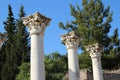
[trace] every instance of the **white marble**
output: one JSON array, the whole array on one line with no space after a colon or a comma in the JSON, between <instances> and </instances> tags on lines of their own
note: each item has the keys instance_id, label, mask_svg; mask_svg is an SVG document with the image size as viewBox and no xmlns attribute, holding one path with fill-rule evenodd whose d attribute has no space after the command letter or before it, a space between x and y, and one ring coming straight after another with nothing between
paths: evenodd
<instances>
[{"instance_id":1,"label":"white marble","mask_svg":"<svg viewBox=\"0 0 120 80\"><path fill-rule=\"evenodd\" d=\"M103 48L102 45L101 45L97 43L95 44L86 46L86 51L89 52L90 55L92 60L93 74L94 80L103 80L103 77L101 65L101 53Z\"/></svg>"},{"instance_id":2,"label":"white marble","mask_svg":"<svg viewBox=\"0 0 120 80\"><path fill-rule=\"evenodd\" d=\"M72 32L67 33L69 34L61 35L61 39L63 43L64 43L67 48L68 54L68 61L69 75L69 80L80 80L80 75L79 70L80 72L79 67L78 53L78 47L80 42L80 38L74 34L76 33L72 31Z\"/></svg>"},{"instance_id":3,"label":"white marble","mask_svg":"<svg viewBox=\"0 0 120 80\"><path fill-rule=\"evenodd\" d=\"M46 17L42 15L38 12L36 12L36 13L27 17L22 18L23 22L23 24L29 28L30 35L31 37L31 54L30 59L31 57L30 62L31 60L30 75L30 80L45 80L45 72L44 57L44 38L43 40L44 36L44 33L45 29L49 24L51 19Z\"/></svg>"}]
</instances>

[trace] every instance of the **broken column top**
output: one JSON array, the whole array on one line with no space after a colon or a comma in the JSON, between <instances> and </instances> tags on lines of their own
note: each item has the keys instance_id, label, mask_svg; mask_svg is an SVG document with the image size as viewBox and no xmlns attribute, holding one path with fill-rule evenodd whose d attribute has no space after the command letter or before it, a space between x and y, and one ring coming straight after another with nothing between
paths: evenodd
<instances>
[{"instance_id":1,"label":"broken column top","mask_svg":"<svg viewBox=\"0 0 120 80\"><path fill-rule=\"evenodd\" d=\"M80 42L80 37L76 35L74 31L72 31L66 34L62 35L61 34L61 39L64 44L65 44L67 48L78 47Z\"/></svg>"}]
</instances>

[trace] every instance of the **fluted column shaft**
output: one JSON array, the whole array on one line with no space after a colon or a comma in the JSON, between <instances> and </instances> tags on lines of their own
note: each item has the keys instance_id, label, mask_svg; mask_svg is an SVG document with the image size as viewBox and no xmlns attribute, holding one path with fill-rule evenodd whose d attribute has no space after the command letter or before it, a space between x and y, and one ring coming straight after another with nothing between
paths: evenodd
<instances>
[{"instance_id":1,"label":"fluted column shaft","mask_svg":"<svg viewBox=\"0 0 120 80\"><path fill-rule=\"evenodd\" d=\"M48 24L49 26L49 23L51 19L48 18L44 16L37 12L37 13L34 14L24 18L22 18L23 22L24 25L28 26L30 32L31 42L31 49L30 64L31 62L30 66L31 64L30 69L30 80L45 80L45 72L44 57L44 39L43 41L44 33L45 29Z\"/></svg>"},{"instance_id":2,"label":"fluted column shaft","mask_svg":"<svg viewBox=\"0 0 120 80\"><path fill-rule=\"evenodd\" d=\"M79 67L78 53L79 38L80 37L76 36L74 32L70 32L70 33L63 35L61 35L62 40L67 48L68 54L68 61L69 75L69 80L80 80L80 77L79 70L80 72Z\"/></svg>"},{"instance_id":3,"label":"fluted column shaft","mask_svg":"<svg viewBox=\"0 0 120 80\"><path fill-rule=\"evenodd\" d=\"M89 53L91 57L92 61L93 72L93 76L94 80L103 80L103 77L101 65L101 56L102 46L97 43L97 44L90 45L86 47L86 49Z\"/></svg>"}]
</instances>

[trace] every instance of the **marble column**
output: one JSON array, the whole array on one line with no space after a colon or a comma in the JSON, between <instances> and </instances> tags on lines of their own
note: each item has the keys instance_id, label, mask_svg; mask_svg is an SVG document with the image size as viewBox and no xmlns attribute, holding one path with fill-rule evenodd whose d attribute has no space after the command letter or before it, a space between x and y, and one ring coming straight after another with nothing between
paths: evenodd
<instances>
[{"instance_id":1,"label":"marble column","mask_svg":"<svg viewBox=\"0 0 120 80\"><path fill-rule=\"evenodd\" d=\"M97 43L96 44L90 45L89 44L86 48L86 50L90 55L92 60L93 74L94 80L103 80L103 77L101 65L101 53L103 48L102 45L101 45Z\"/></svg>"},{"instance_id":2,"label":"marble column","mask_svg":"<svg viewBox=\"0 0 120 80\"><path fill-rule=\"evenodd\" d=\"M31 53L30 60L31 64L30 69L30 80L45 80L45 73L44 58L44 44L43 46L44 41L43 38L45 29L49 24L51 20L51 19L46 17L42 15L38 12L35 13L35 14L22 18L23 22L24 25L28 27L30 33L31 41Z\"/></svg>"},{"instance_id":3,"label":"marble column","mask_svg":"<svg viewBox=\"0 0 120 80\"><path fill-rule=\"evenodd\" d=\"M63 43L64 43L67 48L68 54L68 61L69 75L69 80L80 80L80 76L79 71L80 71L79 66L78 53L78 47L80 42L80 38L77 36L76 36L74 31L70 32L68 34L62 35L61 34L61 39Z\"/></svg>"}]
</instances>

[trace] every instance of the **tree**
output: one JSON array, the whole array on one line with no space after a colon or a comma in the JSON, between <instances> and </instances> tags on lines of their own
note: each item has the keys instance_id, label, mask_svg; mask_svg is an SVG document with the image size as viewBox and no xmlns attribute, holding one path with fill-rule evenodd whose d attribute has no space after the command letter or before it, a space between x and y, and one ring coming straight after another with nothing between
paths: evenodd
<instances>
[{"instance_id":1,"label":"tree","mask_svg":"<svg viewBox=\"0 0 120 80\"><path fill-rule=\"evenodd\" d=\"M72 23L67 23L65 26L61 23L59 24L60 28L67 30L75 30L79 36L80 36L82 40L81 41L81 46L83 46L95 43L99 43L106 47L109 45L109 40L110 40L108 36L108 34L110 30L111 26L110 23L112 20L112 12L110 12L110 8L108 5L108 8L104 9L104 5L102 4L101 0L83 0L82 3L83 9L80 9L80 8L77 4L76 9L74 6L70 5L71 11L71 15L76 19L70 22Z\"/></svg>"},{"instance_id":2,"label":"tree","mask_svg":"<svg viewBox=\"0 0 120 80\"><path fill-rule=\"evenodd\" d=\"M30 80L30 63L29 62L27 63L22 63L22 64L19 68L20 70L19 75L18 73L15 80Z\"/></svg>"},{"instance_id":3,"label":"tree","mask_svg":"<svg viewBox=\"0 0 120 80\"><path fill-rule=\"evenodd\" d=\"M25 13L24 8L21 4L20 10L18 16L19 14L19 19L16 20L17 29L16 30L16 44L15 44L17 52L16 53L18 57L19 55L18 60L19 65L18 63L19 67L20 66L22 62L29 62L30 58L29 56L30 54L29 50L30 52L29 47L29 35L27 31L26 32L26 27L24 26L22 21L21 18L25 16Z\"/></svg>"},{"instance_id":4,"label":"tree","mask_svg":"<svg viewBox=\"0 0 120 80\"><path fill-rule=\"evenodd\" d=\"M74 30L78 33L75 34L78 34L81 38L82 39L81 42L80 41L82 47L84 47L86 45L92 44L97 42L101 44L106 47L109 45L109 40L110 40L108 36L108 34L110 30L111 26L110 23L112 20L112 12L110 12L110 8L109 5L107 9L104 9L104 5L102 4L101 0L83 0L82 3L83 9L80 9L80 8L77 4L76 9L74 6L70 5L71 11L71 15L76 19L70 22L72 23L67 23L65 26L61 23L59 24L60 28L67 30Z\"/></svg>"},{"instance_id":5,"label":"tree","mask_svg":"<svg viewBox=\"0 0 120 80\"><path fill-rule=\"evenodd\" d=\"M2 67L5 62L6 57L5 50L5 44L4 42L0 50L0 72L3 72L2 71ZM1 73L0 74L0 80L1 80Z\"/></svg>"},{"instance_id":6,"label":"tree","mask_svg":"<svg viewBox=\"0 0 120 80\"><path fill-rule=\"evenodd\" d=\"M18 67L20 66L22 62L29 62L29 52L30 54L29 50L30 46L29 48L29 39L28 35L29 36L24 25L23 24L21 18L25 16L24 7L21 5L19 13L19 19L16 20L16 22L12 12L12 8L9 4L8 9L8 15L7 20L8 21L4 22L5 27L4 27L6 32L4 33L8 35L7 37L7 41L3 44L1 51L0 49L0 53L1 59L0 57L1 62L0 65L1 69L0 68L1 74L2 80L10 80L8 79L12 80L10 79L14 80L16 75L19 71ZM2 72L1 70L2 69Z\"/></svg>"},{"instance_id":7,"label":"tree","mask_svg":"<svg viewBox=\"0 0 120 80\"><path fill-rule=\"evenodd\" d=\"M60 55L59 53L55 52L52 53L48 55L45 55L45 69L46 71L45 72L46 76L46 80L62 80L62 79L65 75L67 72L67 59L66 55ZM16 76L16 80L30 80L30 63L23 63L20 67L20 73Z\"/></svg>"},{"instance_id":8,"label":"tree","mask_svg":"<svg viewBox=\"0 0 120 80\"><path fill-rule=\"evenodd\" d=\"M80 46L79 47L83 50L85 51L85 46L90 45L95 43L99 43L100 44L104 47L103 50L104 50L103 54L109 54L112 50L112 54L113 53L112 49L116 50L116 49L118 50L120 49L119 47L115 49L115 46L112 48L111 47L111 43L112 45L112 46L117 43L118 45L119 40L116 38L117 34L114 35L114 37L109 36L108 33L110 32L111 24L110 24L112 21L112 12L110 10L110 6L109 6L106 8L104 8L104 6L101 0L82 0L82 6L84 7L80 8L77 4L76 6L77 7L75 7L71 5L70 6L71 12L71 16L75 17L73 18L75 19L70 22L67 22L65 26L62 22L59 23L59 27L65 30L70 31L74 30L76 33L76 35L80 36L81 40L80 42ZM118 51L114 54L117 55L115 54L119 52L120 51ZM114 56L113 56L114 58L116 57ZM116 41L118 42L115 42ZM105 59L105 56L104 57Z\"/></svg>"},{"instance_id":9,"label":"tree","mask_svg":"<svg viewBox=\"0 0 120 80\"><path fill-rule=\"evenodd\" d=\"M62 80L62 79L65 75L67 72L67 57L64 55L60 55L59 53L55 52L51 54L45 56L45 62L46 76L46 80Z\"/></svg>"},{"instance_id":10,"label":"tree","mask_svg":"<svg viewBox=\"0 0 120 80\"><path fill-rule=\"evenodd\" d=\"M4 27L6 32L5 32L8 36L7 35L7 40L5 46L5 51L4 52L6 53L4 53L6 57L5 58L5 62L2 67L1 76L1 80L15 80L15 77L18 72L17 65L17 59L16 52L14 44L15 44L15 39L16 29L15 20L12 12L12 8L9 4L8 7L8 15L6 23L5 21L4 24L5 26Z\"/></svg>"},{"instance_id":11,"label":"tree","mask_svg":"<svg viewBox=\"0 0 120 80\"><path fill-rule=\"evenodd\" d=\"M103 54L102 59L103 65L103 69L110 69L108 70L112 69L116 69L120 68L120 59L119 61L120 57L120 41L118 33L118 29L116 29L115 28L114 33L110 38L110 42L109 46L108 46L110 50L109 49L109 54ZM108 66L108 64L109 64L109 65Z\"/></svg>"},{"instance_id":12,"label":"tree","mask_svg":"<svg viewBox=\"0 0 120 80\"><path fill-rule=\"evenodd\" d=\"M79 59L80 69L90 69L91 71L92 67L92 62L90 57L88 53L86 52L81 52L83 53L79 54Z\"/></svg>"}]
</instances>

